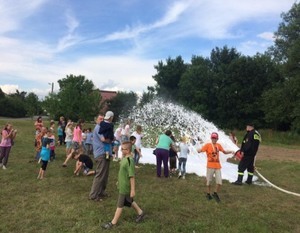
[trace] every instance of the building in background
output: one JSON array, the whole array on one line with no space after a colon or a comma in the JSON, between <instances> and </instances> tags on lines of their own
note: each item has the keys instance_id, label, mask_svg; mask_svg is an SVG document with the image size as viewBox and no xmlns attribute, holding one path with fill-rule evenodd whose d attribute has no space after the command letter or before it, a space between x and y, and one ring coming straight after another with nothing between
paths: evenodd
<instances>
[{"instance_id":1,"label":"building in background","mask_svg":"<svg viewBox=\"0 0 300 233\"><path fill-rule=\"evenodd\" d=\"M100 90L101 98L100 107L101 105L101 112L104 113L108 110L110 104L110 100L114 98L115 96L116 98L117 92L115 91L110 91L104 90Z\"/></svg>"}]
</instances>

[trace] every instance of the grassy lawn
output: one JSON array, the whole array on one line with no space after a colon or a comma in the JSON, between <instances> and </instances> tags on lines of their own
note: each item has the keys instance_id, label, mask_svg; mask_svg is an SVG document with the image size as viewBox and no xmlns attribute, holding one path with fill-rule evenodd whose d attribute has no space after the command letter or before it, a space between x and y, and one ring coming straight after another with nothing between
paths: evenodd
<instances>
[{"instance_id":1,"label":"grassy lawn","mask_svg":"<svg viewBox=\"0 0 300 233\"><path fill-rule=\"evenodd\" d=\"M160 179L155 178L155 167L151 165L144 165L136 171L136 201L147 214L144 222L138 224L134 223L135 215L133 210L125 208L117 227L110 232L185 232L267 232L300 232L300 198L280 192L270 187L257 185L236 187L224 181L222 190L220 193L221 203L205 200L205 179L189 173L184 181L176 178ZM110 197L102 202L93 202L88 200L88 196L91 186L93 177L73 177L73 172L75 161L70 161L67 168L62 168L61 165L65 157L65 151L63 146L56 149L57 159L48 165L45 180L36 180L39 165L35 162L31 162L34 157L34 129L32 120L12 120L14 128L18 129L18 135L10 156L7 170L0 169L0 232L54 232L103 232L99 225L112 219L115 210L118 193L116 186L118 167L118 163L111 162L109 182L107 189ZM300 164L290 161L283 162L268 160L264 160L257 165L264 170L264 175L281 187L300 194ZM0 126L4 125L6 120L0 120Z\"/></svg>"}]
</instances>

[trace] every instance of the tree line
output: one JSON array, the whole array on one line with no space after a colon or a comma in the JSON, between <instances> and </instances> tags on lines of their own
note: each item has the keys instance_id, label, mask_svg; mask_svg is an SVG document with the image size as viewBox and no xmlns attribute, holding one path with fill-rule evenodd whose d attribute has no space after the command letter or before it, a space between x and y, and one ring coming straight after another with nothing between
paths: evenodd
<instances>
[{"instance_id":1,"label":"tree line","mask_svg":"<svg viewBox=\"0 0 300 233\"><path fill-rule=\"evenodd\" d=\"M300 3L294 3L291 9L281 15L282 21L274 34L275 38L274 43L264 54L257 54L253 56L247 56L243 55L235 49L225 46L221 48L217 47L213 49L208 57L194 55L189 63L185 62L180 55L175 58L168 57L165 62L160 61L155 65L156 73L152 76L156 82L155 86L148 87L139 100L137 93L132 92L118 92L117 96L106 103L109 109L115 112L117 118L122 114L124 118L129 114L129 110L136 105L142 106L157 96L174 101L200 114L205 118L223 128L231 128L242 129L247 122L252 122L259 128L270 128L278 130L292 130L300 133L300 7ZM81 75L75 76L71 74L57 81L60 89L57 93L50 93L41 102L34 93L18 92L7 95L0 90L0 107L2 116L18 117L38 115L46 112L55 119L62 115L73 120L82 118L90 120L103 108L99 91L92 82Z\"/></svg>"}]
</instances>

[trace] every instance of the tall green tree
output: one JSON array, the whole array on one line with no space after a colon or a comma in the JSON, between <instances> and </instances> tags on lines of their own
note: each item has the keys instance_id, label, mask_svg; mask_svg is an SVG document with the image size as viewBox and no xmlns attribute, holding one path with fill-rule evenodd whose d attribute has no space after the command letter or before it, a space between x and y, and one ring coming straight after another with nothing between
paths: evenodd
<instances>
[{"instance_id":1,"label":"tall green tree","mask_svg":"<svg viewBox=\"0 0 300 233\"><path fill-rule=\"evenodd\" d=\"M40 115L42 112L41 102L39 100L37 95L32 92L28 94L27 94L25 98L25 108L27 112L27 116L33 117L35 115Z\"/></svg>"},{"instance_id":2,"label":"tall green tree","mask_svg":"<svg viewBox=\"0 0 300 233\"><path fill-rule=\"evenodd\" d=\"M228 128L243 128L247 122L254 122L259 128L265 125L263 108L262 105L262 94L280 80L280 75L278 70L275 65L268 56L258 54L252 57L246 56L242 56L228 65L226 74L223 75L227 78L224 81L223 77L219 82L220 86L217 92L218 107L217 112L218 119L217 122L222 125Z\"/></svg>"},{"instance_id":3,"label":"tall green tree","mask_svg":"<svg viewBox=\"0 0 300 233\"><path fill-rule=\"evenodd\" d=\"M153 78L157 83L156 88L157 94L162 97L169 98L174 100L178 100L178 94L177 92L179 83L182 76L185 72L187 68L187 66L181 56L179 56L174 59L170 58L166 59L166 64L163 63L163 61L159 61L158 64L153 67L157 70L157 74L154 75Z\"/></svg>"},{"instance_id":4,"label":"tall green tree","mask_svg":"<svg viewBox=\"0 0 300 233\"><path fill-rule=\"evenodd\" d=\"M2 116L9 117L13 117L18 118L27 116L26 115L26 110L24 105L24 101L21 100L21 99L9 96L6 97L0 100L1 117Z\"/></svg>"},{"instance_id":5,"label":"tall green tree","mask_svg":"<svg viewBox=\"0 0 300 233\"><path fill-rule=\"evenodd\" d=\"M212 86L213 73L211 69L211 64L209 60L204 58L200 56L193 56L191 61L191 65L187 68L186 72L182 76L179 85L178 94L179 92L179 102L190 109L202 114L202 116L206 118L210 118L210 104L215 105L216 103L214 102L215 98L211 99L209 98L213 95L212 90Z\"/></svg>"},{"instance_id":6,"label":"tall green tree","mask_svg":"<svg viewBox=\"0 0 300 233\"><path fill-rule=\"evenodd\" d=\"M50 114L50 115L56 119L62 115L69 119L76 121L79 119L92 120L94 116L98 114L100 108L100 104L101 96L99 90L96 89L92 81L86 79L85 76L79 75L80 76L75 76L71 74L65 78L58 80L59 88L59 93L51 93L45 98L44 105L46 109Z\"/></svg>"},{"instance_id":7,"label":"tall green tree","mask_svg":"<svg viewBox=\"0 0 300 233\"><path fill-rule=\"evenodd\" d=\"M268 53L272 55L274 59L281 68L284 79L284 82L279 82L277 86L267 92L264 96L264 101L266 120L270 123L287 129L291 128L299 132L300 132L300 114L299 110L300 104L300 34L300 3L294 3L291 9L287 12L281 14L282 21L279 25L278 29L275 33L275 41L274 46L270 47ZM280 93L280 102L274 103L272 98L278 99L277 93ZM268 105L273 102L272 109ZM277 113L283 114L279 117Z\"/></svg>"},{"instance_id":8,"label":"tall green tree","mask_svg":"<svg viewBox=\"0 0 300 233\"><path fill-rule=\"evenodd\" d=\"M5 94L0 87L0 99L4 99L5 98Z\"/></svg>"}]
</instances>

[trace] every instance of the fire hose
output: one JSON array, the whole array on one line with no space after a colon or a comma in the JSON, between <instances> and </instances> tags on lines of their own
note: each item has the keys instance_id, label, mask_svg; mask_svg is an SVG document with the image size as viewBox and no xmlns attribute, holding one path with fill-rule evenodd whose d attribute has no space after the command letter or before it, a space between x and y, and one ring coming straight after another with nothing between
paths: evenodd
<instances>
[{"instance_id":1,"label":"fire hose","mask_svg":"<svg viewBox=\"0 0 300 233\"><path fill-rule=\"evenodd\" d=\"M258 175L258 176L272 187L276 189L285 193L300 197L300 194L298 193L292 192L281 188L275 185L268 180L256 169L255 171Z\"/></svg>"}]
</instances>

